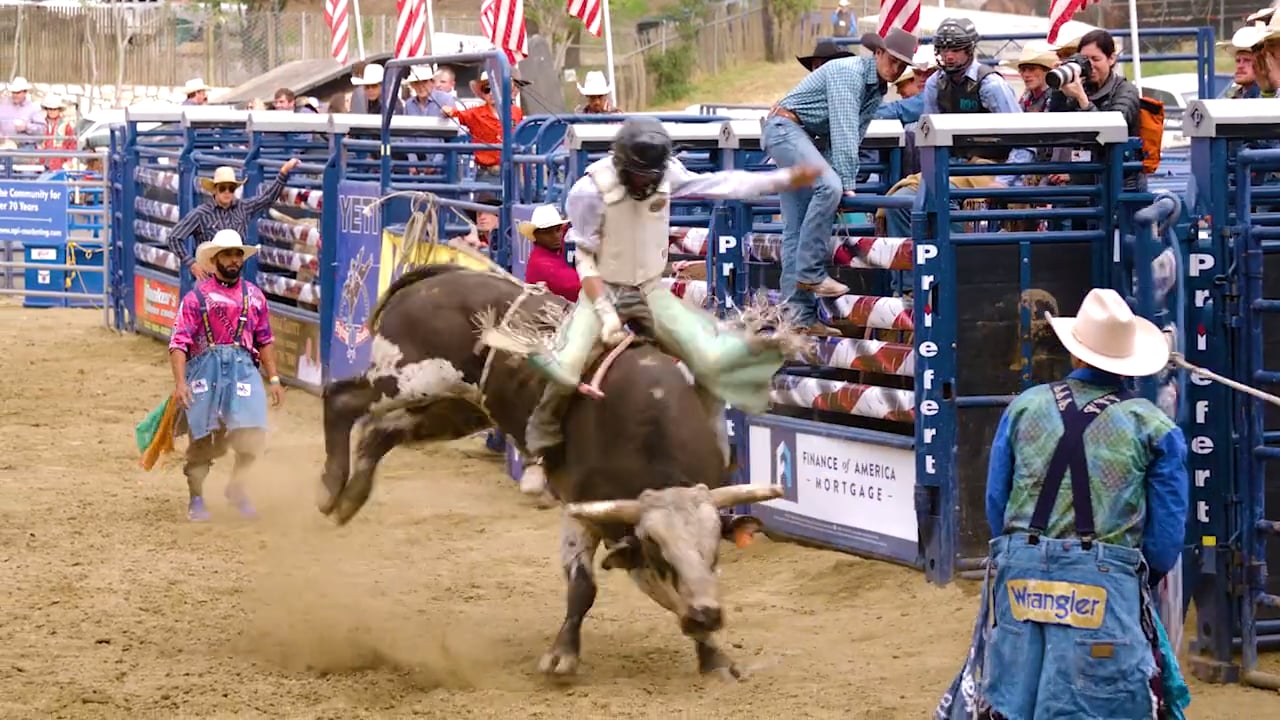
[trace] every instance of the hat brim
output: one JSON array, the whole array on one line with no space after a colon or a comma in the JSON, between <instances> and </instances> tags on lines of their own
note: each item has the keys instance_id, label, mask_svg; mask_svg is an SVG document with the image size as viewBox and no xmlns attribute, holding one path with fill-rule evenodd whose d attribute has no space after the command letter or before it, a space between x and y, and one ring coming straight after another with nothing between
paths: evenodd
<instances>
[{"instance_id":1,"label":"hat brim","mask_svg":"<svg viewBox=\"0 0 1280 720\"><path fill-rule=\"evenodd\" d=\"M211 178L203 177L199 179L200 186L210 194L214 194L216 185L221 184L227 184L224 182L216 182ZM233 182L237 187L244 185L247 179L240 179Z\"/></svg>"},{"instance_id":2,"label":"hat brim","mask_svg":"<svg viewBox=\"0 0 1280 720\"><path fill-rule=\"evenodd\" d=\"M805 68L812 72L814 61L828 61L856 57L854 53L846 51L841 52L828 56L813 55L807 56L796 56L796 60Z\"/></svg>"},{"instance_id":3,"label":"hat brim","mask_svg":"<svg viewBox=\"0 0 1280 720\"><path fill-rule=\"evenodd\" d=\"M874 32L868 32L861 37L860 42L863 47L873 52L879 50L883 50L892 57L899 60L914 69L919 70L924 69L916 62L915 58L896 51L888 47L881 36Z\"/></svg>"},{"instance_id":4,"label":"hat brim","mask_svg":"<svg viewBox=\"0 0 1280 720\"><path fill-rule=\"evenodd\" d=\"M258 253L259 249L257 246L251 246L247 245L234 247L225 247L213 245L211 241L206 241L197 247L195 255L196 263L208 269L212 269L212 262L214 257L219 253L223 251L237 249L242 250L246 260Z\"/></svg>"},{"instance_id":5,"label":"hat brim","mask_svg":"<svg viewBox=\"0 0 1280 720\"><path fill-rule=\"evenodd\" d=\"M1055 334L1066 349L1076 358L1103 371L1126 377L1144 377L1156 374L1168 366L1171 350L1167 337L1155 324L1144 318L1136 317L1137 333L1132 354L1125 357L1115 357L1102 354L1088 348L1075 337L1076 317L1056 318L1046 311L1045 316Z\"/></svg>"},{"instance_id":6,"label":"hat brim","mask_svg":"<svg viewBox=\"0 0 1280 720\"><path fill-rule=\"evenodd\" d=\"M517 224L518 232L523 236L531 240L537 231L563 227L568 224L568 221L549 226L541 227L536 226L532 221L523 221Z\"/></svg>"}]
</instances>

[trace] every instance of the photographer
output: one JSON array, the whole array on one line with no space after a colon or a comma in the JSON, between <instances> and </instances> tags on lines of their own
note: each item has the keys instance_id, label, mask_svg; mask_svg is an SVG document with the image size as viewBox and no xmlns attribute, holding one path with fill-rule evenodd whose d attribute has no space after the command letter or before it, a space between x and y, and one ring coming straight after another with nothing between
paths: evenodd
<instances>
[{"instance_id":1,"label":"photographer","mask_svg":"<svg viewBox=\"0 0 1280 720\"><path fill-rule=\"evenodd\" d=\"M1115 41L1106 30L1094 30L1087 33L1080 39L1079 52L1063 62L1047 76L1050 86L1057 86L1048 101L1048 112L1102 112L1115 111L1123 114L1130 137L1138 137L1140 100L1138 88L1115 71L1117 57ZM1049 178L1053 184L1086 183L1091 179L1083 176L1069 178L1063 175L1054 175ZM1126 173L1125 189L1133 189L1146 180L1139 174ZM1088 161L1086 150L1071 151L1071 160Z\"/></svg>"}]
</instances>

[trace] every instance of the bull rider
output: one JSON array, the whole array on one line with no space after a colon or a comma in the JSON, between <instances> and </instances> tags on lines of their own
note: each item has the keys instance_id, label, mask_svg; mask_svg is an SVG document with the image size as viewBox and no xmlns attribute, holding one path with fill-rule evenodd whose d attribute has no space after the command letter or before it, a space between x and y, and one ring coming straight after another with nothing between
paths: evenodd
<instances>
[{"instance_id":1,"label":"bull rider","mask_svg":"<svg viewBox=\"0 0 1280 720\"><path fill-rule=\"evenodd\" d=\"M523 493L541 495L547 484L542 464L546 451L562 443L562 410L575 392L598 342L609 348L626 338L620 314L630 317L629 309L647 305L659 345L683 361L694 377L728 462L728 443L722 415L724 401L750 413L767 409L770 380L785 360L776 339L750 343L744 335L719 329L715 317L678 299L660 283L668 260L670 201L677 198L746 199L811 186L822 170L805 164L764 173L731 170L704 174L690 172L673 155L672 142L661 122L650 117L632 117L619 128L610 154L590 165L566 196L566 210L570 224L567 239L575 243L575 261L582 289L568 322L561 327L552 352L533 351L529 361L552 378L527 423L525 456L530 460L520 487Z\"/></svg>"},{"instance_id":2,"label":"bull rider","mask_svg":"<svg viewBox=\"0 0 1280 720\"><path fill-rule=\"evenodd\" d=\"M244 489L247 472L264 450L268 395L274 407L283 401L283 390L278 373L267 301L261 289L240 276L243 264L258 248L244 245L238 231L223 228L196 249L196 262L210 274L183 297L168 347L176 397L184 411L190 437L184 468L190 494L188 518L196 522L210 519L203 496L204 484L214 460L232 449L235 458L226 497L246 518L255 515ZM265 387L259 367L269 376Z\"/></svg>"},{"instance_id":3,"label":"bull rider","mask_svg":"<svg viewBox=\"0 0 1280 720\"><path fill-rule=\"evenodd\" d=\"M1094 289L1086 296L1075 318L1044 316L1072 357L1073 370L1064 380L1032 387L1017 397L1003 412L990 450L985 506L992 534L987 581L970 658L935 717L1025 720L1032 718L1180 718L1190 698L1149 589L1174 568L1181 552L1188 509L1187 447L1182 431L1163 410L1126 389L1126 379L1162 372L1171 358L1168 341L1157 326L1134 313L1114 289Z\"/></svg>"}]
</instances>

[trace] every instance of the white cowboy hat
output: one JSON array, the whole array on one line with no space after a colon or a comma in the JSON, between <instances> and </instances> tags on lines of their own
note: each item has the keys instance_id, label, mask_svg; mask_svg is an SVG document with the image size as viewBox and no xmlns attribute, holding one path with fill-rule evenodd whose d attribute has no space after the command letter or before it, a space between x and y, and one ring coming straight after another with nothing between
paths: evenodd
<instances>
[{"instance_id":1,"label":"white cowboy hat","mask_svg":"<svg viewBox=\"0 0 1280 720\"><path fill-rule=\"evenodd\" d=\"M231 229L224 229L217 232L211 240L202 243L196 248L195 258L197 263L209 269L213 269L213 259L219 253L226 250L235 249L243 250L245 260L259 252L257 246L245 246L238 231Z\"/></svg>"},{"instance_id":2,"label":"white cowboy hat","mask_svg":"<svg viewBox=\"0 0 1280 720\"><path fill-rule=\"evenodd\" d=\"M599 71L591 71L586 74L585 84L578 84L578 89L581 95L589 97L608 95L612 89L603 72Z\"/></svg>"},{"instance_id":3,"label":"white cowboy hat","mask_svg":"<svg viewBox=\"0 0 1280 720\"><path fill-rule=\"evenodd\" d=\"M194 78L185 82L183 89L183 94L188 97L195 93L202 91L207 91L213 89L208 85L206 84L202 78Z\"/></svg>"},{"instance_id":4,"label":"white cowboy hat","mask_svg":"<svg viewBox=\"0 0 1280 720\"><path fill-rule=\"evenodd\" d=\"M199 183L208 193L213 194L217 185L227 184L244 185L245 179L237 179L234 168L227 166L221 166L215 169L212 178L200 178Z\"/></svg>"},{"instance_id":5,"label":"white cowboy hat","mask_svg":"<svg viewBox=\"0 0 1280 720\"><path fill-rule=\"evenodd\" d=\"M561 226L569 223L568 219L563 217L556 206L548 204L536 207L532 214L530 221L523 221L518 224L518 232L527 238L532 239L535 231Z\"/></svg>"},{"instance_id":6,"label":"white cowboy hat","mask_svg":"<svg viewBox=\"0 0 1280 720\"><path fill-rule=\"evenodd\" d=\"M1088 293L1075 317L1056 318L1046 311L1045 317L1060 341L1073 356L1090 365L1104 371L1127 377L1142 377L1156 374L1168 365L1170 354L1169 341L1159 328L1147 319L1135 316L1123 298L1115 290L1096 288Z\"/></svg>"},{"instance_id":7,"label":"white cowboy hat","mask_svg":"<svg viewBox=\"0 0 1280 720\"><path fill-rule=\"evenodd\" d=\"M63 109L65 104L61 96L55 93L48 93L43 98L41 102L41 107L47 109Z\"/></svg>"},{"instance_id":8,"label":"white cowboy hat","mask_svg":"<svg viewBox=\"0 0 1280 720\"><path fill-rule=\"evenodd\" d=\"M411 83L429 81L433 80L436 70L434 66L428 65L416 65L411 67L408 76L407 81Z\"/></svg>"},{"instance_id":9,"label":"white cowboy hat","mask_svg":"<svg viewBox=\"0 0 1280 720\"><path fill-rule=\"evenodd\" d=\"M1269 32L1268 26L1261 21L1241 27L1235 32L1230 40L1217 42L1216 46L1220 48L1231 48L1237 51L1249 51L1266 40Z\"/></svg>"},{"instance_id":10,"label":"white cowboy hat","mask_svg":"<svg viewBox=\"0 0 1280 720\"><path fill-rule=\"evenodd\" d=\"M24 76L17 76L8 85L8 89L11 93L24 92L34 88Z\"/></svg>"},{"instance_id":11,"label":"white cowboy hat","mask_svg":"<svg viewBox=\"0 0 1280 720\"><path fill-rule=\"evenodd\" d=\"M353 75L351 79L351 84L355 86L360 86L377 85L383 82L385 71L382 65L377 63L369 63L364 68L362 74L358 76Z\"/></svg>"}]
</instances>

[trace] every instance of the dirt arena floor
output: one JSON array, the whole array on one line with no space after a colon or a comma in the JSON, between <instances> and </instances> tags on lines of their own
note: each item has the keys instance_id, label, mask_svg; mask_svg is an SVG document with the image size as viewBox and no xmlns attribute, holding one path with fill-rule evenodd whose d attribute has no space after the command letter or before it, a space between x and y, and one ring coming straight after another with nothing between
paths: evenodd
<instances>
[{"instance_id":1,"label":"dirt arena floor","mask_svg":"<svg viewBox=\"0 0 1280 720\"><path fill-rule=\"evenodd\" d=\"M0 718L699 718L926 718L959 666L971 628L977 587L970 582L937 589L908 569L761 539L743 551L726 546L722 580L729 614L728 648L753 674L737 686L697 676L692 645L680 636L673 620L620 575L604 574L597 603L585 626L583 666L572 684L547 683L534 668L563 618L563 583L557 563L558 516L526 505L478 440L393 452L384 465L373 499L351 526L339 530L313 509L323 450L318 399L294 390L274 414L270 447L253 490L263 517L252 523L239 520L221 497L228 465L216 466L208 493L214 522L198 525L185 521L186 488L174 460L148 473L138 468L133 427L170 389L167 359L160 343L101 329L101 313L84 310L30 310L0 300L0 632ZM1280 695L1264 691L1196 685L1191 718L1276 718Z\"/></svg>"}]
</instances>

